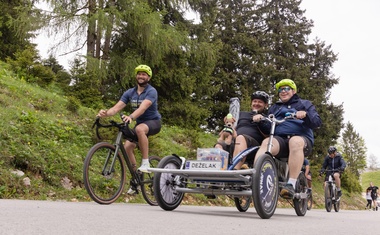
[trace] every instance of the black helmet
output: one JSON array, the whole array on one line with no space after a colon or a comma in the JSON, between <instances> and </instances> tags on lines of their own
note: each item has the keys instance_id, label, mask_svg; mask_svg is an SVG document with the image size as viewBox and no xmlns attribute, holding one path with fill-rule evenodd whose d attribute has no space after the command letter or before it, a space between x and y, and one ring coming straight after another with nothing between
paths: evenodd
<instances>
[{"instance_id":1,"label":"black helmet","mask_svg":"<svg viewBox=\"0 0 380 235\"><path fill-rule=\"evenodd\" d=\"M257 91L253 93L252 92L251 99L251 100L255 99L259 99L263 101L267 104L269 99L269 95L266 92L262 91Z\"/></svg>"},{"instance_id":2,"label":"black helmet","mask_svg":"<svg viewBox=\"0 0 380 235\"><path fill-rule=\"evenodd\" d=\"M331 154L336 152L337 150L335 146L330 146L328 149L328 153Z\"/></svg>"}]
</instances>

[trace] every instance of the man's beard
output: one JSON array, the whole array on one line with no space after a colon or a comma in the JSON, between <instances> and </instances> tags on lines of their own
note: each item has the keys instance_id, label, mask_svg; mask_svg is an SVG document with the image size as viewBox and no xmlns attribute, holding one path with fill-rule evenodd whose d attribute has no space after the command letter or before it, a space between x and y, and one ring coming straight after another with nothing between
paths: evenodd
<instances>
[{"instance_id":1,"label":"man's beard","mask_svg":"<svg viewBox=\"0 0 380 235\"><path fill-rule=\"evenodd\" d=\"M148 86L146 85L150 82L149 81L146 81L142 82L137 82L139 86L143 87Z\"/></svg>"}]
</instances>

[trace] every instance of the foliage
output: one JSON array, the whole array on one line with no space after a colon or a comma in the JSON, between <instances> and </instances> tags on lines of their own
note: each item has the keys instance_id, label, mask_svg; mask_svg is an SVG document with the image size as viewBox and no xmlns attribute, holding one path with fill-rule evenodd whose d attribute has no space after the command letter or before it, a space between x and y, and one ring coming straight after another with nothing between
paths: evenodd
<instances>
[{"instance_id":1,"label":"foliage","mask_svg":"<svg viewBox=\"0 0 380 235\"><path fill-rule=\"evenodd\" d=\"M28 0L14 0L10 1L1 1L0 4L0 59L4 60L7 58L15 59L15 54L16 52L25 50L28 47L32 45L28 40L34 37L33 31L37 30L40 26L40 19L43 18L40 14L40 11L34 7L34 1Z\"/></svg>"},{"instance_id":2,"label":"foliage","mask_svg":"<svg viewBox=\"0 0 380 235\"><path fill-rule=\"evenodd\" d=\"M343 155L348 167L358 178L366 166L366 149L365 145L364 140L354 129L352 123L348 122L343 132L342 141L342 155Z\"/></svg>"}]
</instances>

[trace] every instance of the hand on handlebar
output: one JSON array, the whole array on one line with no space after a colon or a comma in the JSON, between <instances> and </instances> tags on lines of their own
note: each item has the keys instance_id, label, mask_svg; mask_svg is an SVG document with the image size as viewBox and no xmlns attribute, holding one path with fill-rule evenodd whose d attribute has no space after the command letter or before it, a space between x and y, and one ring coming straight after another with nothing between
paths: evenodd
<instances>
[{"instance_id":1,"label":"hand on handlebar","mask_svg":"<svg viewBox=\"0 0 380 235\"><path fill-rule=\"evenodd\" d=\"M306 111L298 111L295 113L295 117L298 119L302 119L306 117L307 113Z\"/></svg>"},{"instance_id":2,"label":"hand on handlebar","mask_svg":"<svg viewBox=\"0 0 380 235\"><path fill-rule=\"evenodd\" d=\"M120 116L123 122L125 122L127 124L131 123L133 120L132 116L131 115L129 116L122 114L120 114Z\"/></svg>"},{"instance_id":3,"label":"hand on handlebar","mask_svg":"<svg viewBox=\"0 0 380 235\"><path fill-rule=\"evenodd\" d=\"M97 113L97 117L106 117L107 115L107 110L102 110L104 109L100 110L98 114Z\"/></svg>"}]
</instances>

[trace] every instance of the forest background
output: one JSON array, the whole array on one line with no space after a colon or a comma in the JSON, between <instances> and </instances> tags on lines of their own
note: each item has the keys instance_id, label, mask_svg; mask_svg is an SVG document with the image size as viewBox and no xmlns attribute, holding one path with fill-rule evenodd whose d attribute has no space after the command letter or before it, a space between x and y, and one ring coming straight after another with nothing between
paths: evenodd
<instances>
[{"instance_id":1,"label":"forest background","mask_svg":"<svg viewBox=\"0 0 380 235\"><path fill-rule=\"evenodd\" d=\"M0 19L0 59L8 64L3 67L13 71L17 79L42 88L63 99L62 103L67 109L63 123L57 116L56 130L49 130L52 143L40 144L26 138L12 139L4 127L1 133L2 146L11 146L1 150L2 164L40 176L43 182L54 185L67 173L60 175L52 164L40 159L38 163L32 162L38 150L38 158L48 157L61 141L73 142L72 134L90 126L91 118L76 120L85 108L87 116L93 117L100 108L109 107L115 103L126 89L135 85L133 70L137 64L148 64L153 70L152 84L159 92L159 110L166 126L184 129L186 134L180 137L191 147L184 157L190 157L194 150L205 145L199 138L199 133L217 134L223 125L223 118L228 112L230 98L239 97L243 111L249 109L250 94L257 90L265 90L271 95L273 103L278 98L274 86L280 79L291 78L296 82L299 94L302 98L311 100L316 107L323 121L323 126L315 131L315 145L310 159L313 166L320 166L328 146L336 144L348 164L345 176L345 188L350 192L361 192L360 175L366 168L377 169L376 157L366 159L366 145L351 123L343 124L344 107L340 104L334 104L329 100L331 89L340 82L330 71L337 57L328 44L317 38L310 43L309 37L314 22L306 18L300 7L301 0L244 1L240 0L190 0L186 1L156 0L86 0L40 1L22 0L0 2L2 13ZM67 54L85 49L86 54L73 60L67 72L52 54L47 60L41 58L32 39L42 30L61 37L56 44L57 48L64 47ZM53 123L39 123L39 115L51 112L57 104L49 102L49 98L43 96L38 99L31 97L26 110L17 108L10 122L1 125L24 128L34 123L44 130ZM76 148L79 153L95 142L95 138L83 138ZM199 23L186 19L185 14L191 10L199 16ZM72 176L68 181L75 185L81 185L80 176ZM3 97L2 105L6 111L14 105ZM33 138L40 132L35 129L22 129ZM37 8L42 3L47 4L51 10ZM11 97L11 92L4 88L2 95ZM10 188L2 186L7 195L12 195ZM62 161L74 153L70 152L57 161ZM24 95L29 96L28 90L24 90Z\"/></svg>"}]
</instances>

